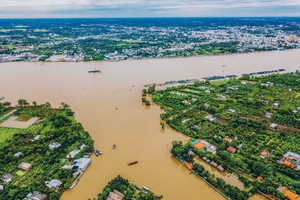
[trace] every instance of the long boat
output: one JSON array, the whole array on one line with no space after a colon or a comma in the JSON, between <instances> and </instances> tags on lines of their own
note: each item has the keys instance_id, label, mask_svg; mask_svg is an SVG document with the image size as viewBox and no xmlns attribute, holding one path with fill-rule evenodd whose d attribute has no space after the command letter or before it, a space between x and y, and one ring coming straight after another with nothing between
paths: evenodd
<instances>
[{"instance_id":1,"label":"long boat","mask_svg":"<svg viewBox=\"0 0 300 200\"><path fill-rule=\"evenodd\" d=\"M138 164L136 163L138 163L137 159L136 161L129 162L128 165Z\"/></svg>"},{"instance_id":2,"label":"long boat","mask_svg":"<svg viewBox=\"0 0 300 200\"><path fill-rule=\"evenodd\" d=\"M150 189L145 186L143 186L143 189L147 191L150 191Z\"/></svg>"},{"instance_id":3,"label":"long boat","mask_svg":"<svg viewBox=\"0 0 300 200\"><path fill-rule=\"evenodd\" d=\"M141 188L137 185L135 183L134 187L138 190L141 190Z\"/></svg>"},{"instance_id":4,"label":"long boat","mask_svg":"<svg viewBox=\"0 0 300 200\"><path fill-rule=\"evenodd\" d=\"M89 70L88 73L99 73L103 71L99 70L93 69L95 70Z\"/></svg>"}]
</instances>

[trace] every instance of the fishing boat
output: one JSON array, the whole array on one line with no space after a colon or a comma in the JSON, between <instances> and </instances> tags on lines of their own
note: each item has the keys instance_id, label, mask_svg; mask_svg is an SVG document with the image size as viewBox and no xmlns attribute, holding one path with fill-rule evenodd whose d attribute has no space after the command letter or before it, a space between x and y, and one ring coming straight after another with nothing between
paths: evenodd
<instances>
[{"instance_id":1,"label":"fishing boat","mask_svg":"<svg viewBox=\"0 0 300 200\"><path fill-rule=\"evenodd\" d=\"M128 165L138 164L136 163L138 163L137 159L136 161L129 162Z\"/></svg>"},{"instance_id":2,"label":"fishing boat","mask_svg":"<svg viewBox=\"0 0 300 200\"><path fill-rule=\"evenodd\" d=\"M164 195L158 194L154 196L158 198L163 198L163 196Z\"/></svg>"},{"instance_id":3,"label":"fishing boat","mask_svg":"<svg viewBox=\"0 0 300 200\"><path fill-rule=\"evenodd\" d=\"M94 150L95 155L97 156L102 154L102 152L101 151L96 149L97 150Z\"/></svg>"},{"instance_id":4,"label":"fishing boat","mask_svg":"<svg viewBox=\"0 0 300 200\"><path fill-rule=\"evenodd\" d=\"M147 191L150 191L150 189L145 186L142 187L142 188Z\"/></svg>"},{"instance_id":5,"label":"fishing boat","mask_svg":"<svg viewBox=\"0 0 300 200\"><path fill-rule=\"evenodd\" d=\"M141 188L137 185L135 183L134 187L138 190L141 190Z\"/></svg>"}]
</instances>

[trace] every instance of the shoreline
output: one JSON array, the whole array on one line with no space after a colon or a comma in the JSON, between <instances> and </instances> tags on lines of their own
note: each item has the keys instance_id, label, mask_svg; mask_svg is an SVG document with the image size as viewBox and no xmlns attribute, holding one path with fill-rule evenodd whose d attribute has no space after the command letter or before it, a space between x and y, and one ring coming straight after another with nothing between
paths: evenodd
<instances>
[{"instance_id":1,"label":"shoreline","mask_svg":"<svg viewBox=\"0 0 300 200\"><path fill-rule=\"evenodd\" d=\"M189 56L183 57L185 56L167 57L149 58L149 57L133 59L129 58L129 59L120 60L116 61L102 60L80 61L16 61L0 62L0 64L5 63L118 63L128 61L140 61L147 60L145 61L154 60L158 60L183 59L196 58L215 57L220 57L232 55L232 56L241 55L246 55L253 54L257 53L262 54L274 52L283 52L300 50L300 48L291 48L293 49L278 50L258 51L248 52L236 53L220 54L200 55L195 55Z\"/></svg>"}]
</instances>

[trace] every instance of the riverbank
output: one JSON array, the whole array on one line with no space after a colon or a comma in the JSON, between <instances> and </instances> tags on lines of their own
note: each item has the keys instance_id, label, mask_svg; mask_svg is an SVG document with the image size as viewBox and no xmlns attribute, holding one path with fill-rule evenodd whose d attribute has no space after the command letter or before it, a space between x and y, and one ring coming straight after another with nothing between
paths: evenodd
<instances>
[{"instance_id":1,"label":"riverbank","mask_svg":"<svg viewBox=\"0 0 300 200\"><path fill-rule=\"evenodd\" d=\"M223 197L196 176L189 176L189 171L183 166L178 164L175 158L170 157L171 142L175 140L188 141L187 137L168 128L162 130L160 124L161 109L157 106L152 104L149 109L142 105L141 98L141 91L147 83L197 78L208 76L228 74L241 74L250 72L285 68L287 72L298 70L299 64L300 49L288 51L280 51L220 56L209 56L167 59L131 60L116 62L38 63L21 62L0 64L0 86L1 96L6 96L5 100L10 101L14 104L21 98L25 98L30 102L34 101L41 102L50 102L52 106L59 107L61 102L67 102L75 113L76 120L82 123L84 129L88 131L95 142L95 148L100 149L104 154L100 157L92 156L92 163L81 178L79 182L74 188L63 193L61 200L70 200L75 199L84 200L95 197L108 182L119 174L139 185L146 185L155 191L164 194L164 199L181 200L189 196L191 200L197 200L200 192L203 199L218 200ZM88 70L101 67L102 73L89 75ZM139 160L139 164L128 168L127 163L133 160ZM117 144L117 149L112 149L112 144Z\"/></svg>"}]
</instances>

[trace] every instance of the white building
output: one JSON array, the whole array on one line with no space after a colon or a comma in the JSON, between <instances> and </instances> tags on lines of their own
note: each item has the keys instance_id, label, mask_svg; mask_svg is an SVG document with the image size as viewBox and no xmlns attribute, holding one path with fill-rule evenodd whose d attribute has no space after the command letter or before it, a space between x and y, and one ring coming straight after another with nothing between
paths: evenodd
<instances>
[{"instance_id":1,"label":"white building","mask_svg":"<svg viewBox=\"0 0 300 200\"><path fill-rule=\"evenodd\" d=\"M57 142L52 142L54 143L49 144L49 149L52 150L53 150L60 147L61 145L61 144Z\"/></svg>"},{"instance_id":2,"label":"white building","mask_svg":"<svg viewBox=\"0 0 300 200\"><path fill-rule=\"evenodd\" d=\"M49 189L53 188L57 188L60 187L61 183L62 185L62 182L56 179L52 179L51 181L46 181L45 184Z\"/></svg>"}]
</instances>

